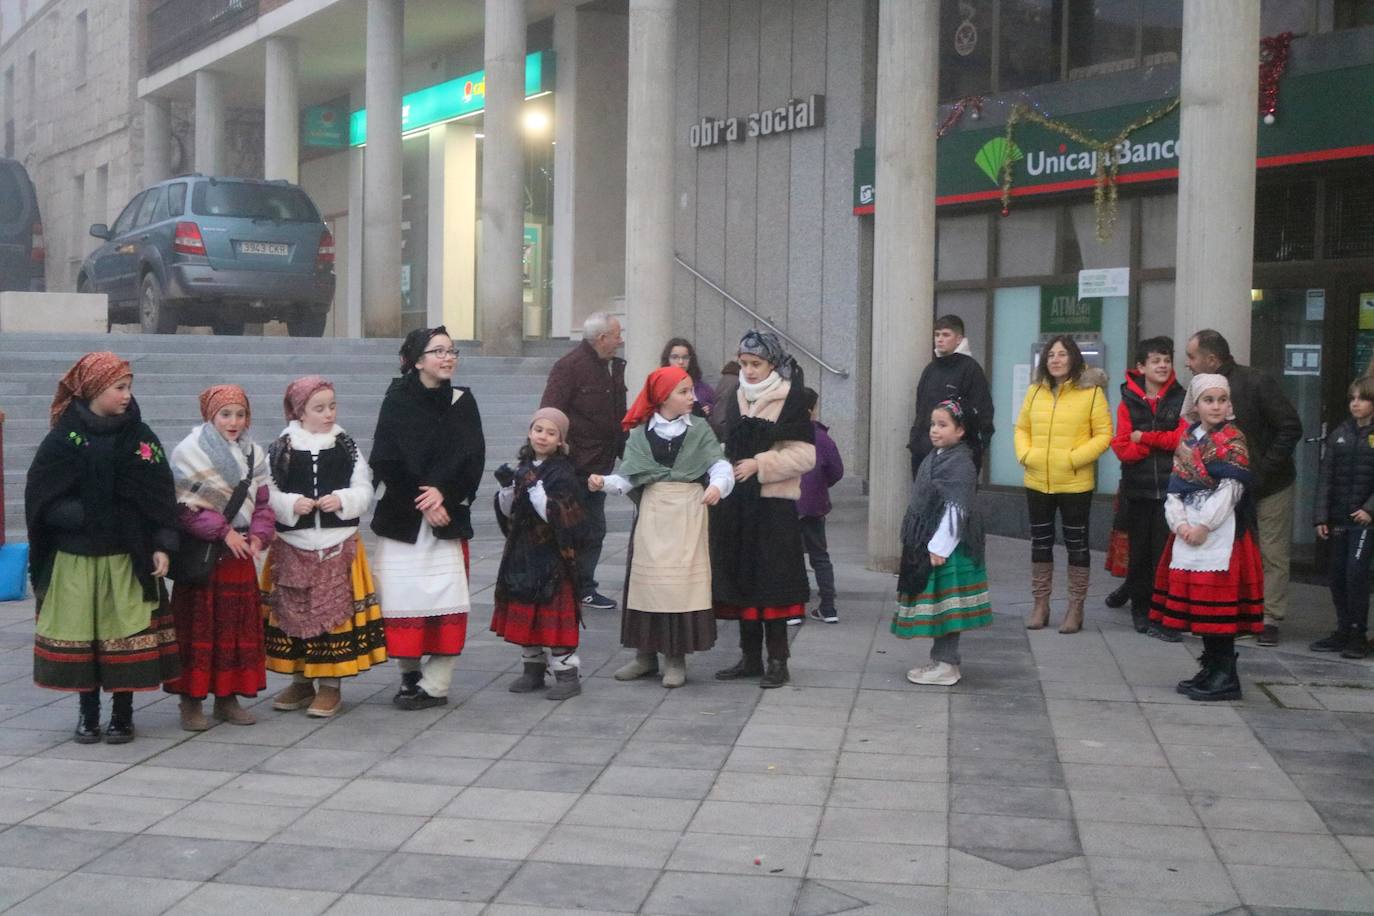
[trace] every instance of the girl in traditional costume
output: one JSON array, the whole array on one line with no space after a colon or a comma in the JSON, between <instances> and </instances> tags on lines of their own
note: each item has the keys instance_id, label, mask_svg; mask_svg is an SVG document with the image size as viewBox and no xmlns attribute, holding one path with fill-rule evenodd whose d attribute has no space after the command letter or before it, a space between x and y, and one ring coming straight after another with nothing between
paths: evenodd
<instances>
[{"instance_id":1,"label":"girl in traditional costume","mask_svg":"<svg viewBox=\"0 0 1374 916\"><path fill-rule=\"evenodd\" d=\"M1202 636L1204 646L1197 675L1176 685L1179 692L1193 700L1208 701L1241 699L1234 646L1236 636L1263 632L1263 567L1257 543L1257 514L1250 488L1253 482L1245 436L1234 423L1228 378L1219 374L1194 375L1182 408L1190 425L1176 451L1165 504L1166 519L1171 532L1156 572L1150 618L1157 625Z\"/></svg>"},{"instance_id":2,"label":"girl in traditional costume","mask_svg":"<svg viewBox=\"0 0 1374 916\"><path fill-rule=\"evenodd\" d=\"M545 671L552 670L556 682L544 695L551 700L564 700L581 693L578 655L580 615L577 593L576 554L590 534L575 468L567 456L568 417L557 408L541 408L532 416L527 444L520 449L518 467L512 471L507 464L498 470L497 516L506 540L495 587L495 603L490 630L522 648L523 673L508 688L513 693L526 693L545 688Z\"/></svg>"},{"instance_id":3,"label":"girl in traditional costume","mask_svg":"<svg viewBox=\"0 0 1374 916\"><path fill-rule=\"evenodd\" d=\"M777 688L789 681L787 619L802 616L810 594L799 519L795 507L802 475L816 464L812 424L804 403L801 371L773 333L750 330L739 343L740 381L736 395L722 403L725 457L734 464L735 494L711 509L710 536L713 601L717 618L740 621L741 661L715 674L721 680L761 677L760 687ZM767 642L768 666L764 669L762 650Z\"/></svg>"},{"instance_id":4,"label":"girl in traditional costume","mask_svg":"<svg viewBox=\"0 0 1374 916\"><path fill-rule=\"evenodd\" d=\"M370 462L380 496L371 525L378 539L374 568L385 628L387 655L398 659L403 682L393 701L401 709L414 710L445 705L455 659L464 649L470 601L467 575L468 541L473 535L469 510L483 472L485 445L479 409L469 389L451 384L459 353L444 327L412 330L401 347L402 375L390 384L378 417Z\"/></svg>"},{"instance_id":5,"label":"girl in traditional costume","mask_svg":"<svg viewBox=\"0 0 1374 916\"><path fill-rule=\"evenodd\" d=\"M168 691L180 695L180 719L183 730L203 731L210 726L202 710L203 699L214 694L213 718L239 725L252 725L257 718L239 704L238 697L254 697L266 687L264 644L255 560L272 540L274 519L270 504L265 452L247 437L252 412L245 392L238 385L217 385L203 391L198 401L204 422L178 444L171 455L182 538L222 545L206 582L174 582L171 605L181 653L181 676L167 686Z\"/></svg>"},{"instance_id":6,"label":"girl in traditional costume","mask_svg":"<svg viewBox=\"0 0 1374 916\"><path fill-rule=\"evenodd\" d=\"M589 477L588 488L630 495L637 507L628 557L621 644L636 650L636 658L615 672L615 679L625 681L659 673L658 653L664 654L663 687L682 687L686 677L686 655L713 647L717 635L713 608L707 508L718 504L734 487L733 467L724 459L721 445L705 420L693 417L694 380L684 368L672 366L653 371L621 424L630 435L617 474Z\"/></svg>"},{"instance_id":7,"label":"girl in traditional costume","mask_svg":"<svg viewBox=\"0 0 1374 916\"><path fill-rule=\"evenodd\" d=\"M980 439L967 420L958 400L945 400L936 406L930 419L930 437L933 447L919 466L902 529L903 548L898 585L897 608L890 630L899 638L933 637L929 665L911 669L906 676L912 684L950 686L960 681L959 633L993 623L984 557L984 529L975 501L978 462L973 450Z\"/></svg>"},{"instance_id":8,"label":"girl in traditional costume","mask_svg":"<svg viewBox=\"0 0 1374 916\"><path fill-rule=\"evenodd\" d=\"M175 495L171 471L159 439L143 422L133 394L130 364L108 351L85 354L60 381L50 411L51 430L40 445L26 479L25 504L30 553L30 572L37 603L34 666L35 685L80 693L80 711L74 739L81 744L101 741L99 690L113 693L113 709L104 737L111 744L133 740L132 690L153 690L178 675L180 663L172 620L160 581L178 544Z\"/></svg>"},{"instance_id":9,"label":"girl in traditional costume","mask_svg":"<svg viewBox=\"0 0 1374 916\"><path fill-rule=\"evenodd\" d=\"M277 534L261 579L267 618L265 627L268 669L293 676L292 683L274 697L272 708L283 711L305 708L309 717L328 718L336 714L341 704L341 681L387 660L382 615L365 550L358 531L360 517L372 505L373 493L371 470L350 435L336 423L336 394L332 382L315 374L291 382L283 401L288 425L267 452Z\"/></svg>"}]
</instances>

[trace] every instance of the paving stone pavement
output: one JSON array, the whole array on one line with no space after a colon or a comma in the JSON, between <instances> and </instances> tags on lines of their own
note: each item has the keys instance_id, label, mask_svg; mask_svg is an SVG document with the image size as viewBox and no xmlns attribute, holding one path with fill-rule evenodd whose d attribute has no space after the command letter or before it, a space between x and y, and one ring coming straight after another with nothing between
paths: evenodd
<instances>
[{"instance_id":1,"label":"paving stone pavement","mask_svg":"<svg viewBox=\"0 0 1374 916\"><path fill-rule=\"evenodd\" d=\"M862 569L863 513L853 506L831 519L843 615L838 627L811 622L794 633L792 685L772 692L709 677L734 658L734 628L726 624L716 650L690 659L688 686L667 692L652 680L621 685L609 675L629 654L618 646L618 614L590 611L581 654L588 678L583 696L561 703L506 692L519 652L486 633L499 541L474 541L476 606L448 708L408 714L391 708L396 666L380 667L345 685L346 711L328 723L271 711L267 699L285 680L271 674L252 728L220 724L194 737L179 730L174 698L140 695L135 743L120 746L72 744L74 699L31 686L32 602L0 604L0 908L13 913L448 914L546 916L563 913L746 914L1264 914L1374 911L1374 665L1313 655L1304 645L1329 626L1330 603L1323 589L1296 585L1284 645L1272 651L1241 643L1244 702L1203 706L1176 695L1172 684L1193 672L1197 642L1171 645L1139 636L1100 600L1115 583L1096 567L1086 629L1079 635L1024 631L1029 565L1025 542L990 539L996 625L963 638L965 680L954 688L914 688L903 679L928 646L888 635L892 577ZM603 583L619 582L626 538L612 534L602 565Z\"/></svg>"}]
</instances>

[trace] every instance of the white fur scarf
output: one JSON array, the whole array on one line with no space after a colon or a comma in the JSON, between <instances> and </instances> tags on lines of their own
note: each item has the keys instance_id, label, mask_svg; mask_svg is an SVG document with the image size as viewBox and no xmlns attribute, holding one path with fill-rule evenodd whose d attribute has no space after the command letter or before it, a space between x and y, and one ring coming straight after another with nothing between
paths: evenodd
<instances>
[{"instance_id":1,"label":"white fur scarf","mask_svg":"<svg viewBox=\"0 0 1374 916\"><path fill-rule=\"evenodd\" d=\"M234 490L251 467L251 481L248 494L231 525L236 528L247 528L251 523L256 494L260 487L268 485L268 472L264 450L248 440L232 443L225 439L207 422L193 429L174 449L171 462L176 489L177 502L192 509L208 509L223 513Z\"/></svg>"}]
</instances>

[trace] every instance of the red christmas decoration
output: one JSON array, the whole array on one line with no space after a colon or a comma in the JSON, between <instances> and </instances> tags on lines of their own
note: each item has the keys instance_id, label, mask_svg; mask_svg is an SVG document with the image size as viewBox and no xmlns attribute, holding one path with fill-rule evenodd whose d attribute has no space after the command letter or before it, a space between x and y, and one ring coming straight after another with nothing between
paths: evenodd
<instances>
[{"instance_id":1,"label":"red christmas decoration","mask_svg":"<svg viewBox=\"0 0 1374 916\"><path fill-rule=\"evenodd\" d=\"M1293 37L1292 32L1283 32L1278 35L1262 38L1260 44L1258 109L1266 125L1275 124L1280 80L1287 66L1291 41Z\"/></svg>"},{"instance_id":2,"label":"red christmas decoration","mask_svg":"<svg viewBox=\"0 0 1374 916\"><path fill-rule=\"evenodd\" d=\"M943 138L955 125L959 123L967 111L973 120L979 120L985 99L983 96L976 95L964 97L954 102L950 113L946 116L937 129L937 139Z\"/></svg>"}]
</instances>

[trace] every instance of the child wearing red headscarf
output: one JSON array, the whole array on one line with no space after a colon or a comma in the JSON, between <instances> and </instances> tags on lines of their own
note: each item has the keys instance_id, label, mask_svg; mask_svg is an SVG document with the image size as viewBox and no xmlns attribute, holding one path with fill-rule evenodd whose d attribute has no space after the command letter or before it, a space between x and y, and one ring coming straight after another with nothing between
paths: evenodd
<instances>
[{"instance_id":1,"label":"child wearing red headscarf","mask_svg":"<svg viewBox=\"0 0 1374 916\"><path fill-rule=\"evenodd\" d=\"M268 450L271 496L277 534L261 577L266 614L265 634L268 670L291 675L292 683L272 698L275 711L305 710L310 718L334 717L341 705L341 682L387 660L381 609L363 543L358 534L360 517L373 504L372 471L351 436L337 423L336 391L329 380L315 374L294 380L285 392L284 411L289 424Z\"/></svg>"},{"instance_id":2,"label":"child wearing red headscarf","mask_svg":"<svg viewBox=\"0 0 1374 916\"><path fill-rule=\"evenodd\" d=\"M496 498L498 520L506 539L494 591L495 604L490 629L509 642L522 647L523 674L508 687L513 693L528 693L545 688L545 670L553 671L556 683L544 693L547 699L560 700L581 694L578 656L580 609L577 594L577 551L589 542L590 528L580 496L576 471L567 454L568 417L558 408L546 407L536 411L531 420L527 443L519 450L516 470L504 464L495 474L502 487Z\"/></svg>"},{"instance_id":3,"label":"child wearing red headscarf","mask_svg":"<svg viewBox=\"0 0 1374 916\"><path fill-rule=\"evenodd\" d=\"M256 716L239 704L238 697L253 697L266 687L264 643L255 561L274 537L265 452L247 437L252 412L245 392L237 385L223 384L206 389L199 398L203 422L175 447L171 458L182 537L219 545L218 556L206 582L175 582L171 604L179 639L182 664L181 676L167 685L167 691L180 695L181 728L200 732L210 727L201 706L207 695L215 694L213 718L239 725L253 725Z\"/></svg>"},{"instance_id":4,"label":"child wearing red headscarf","mask_svg":"<svg viewBox=\"0 0 1374 916\"><path fill-rule=\"evenodd\" d=\"M653 371L621 424L630 433L618 474L589 477L588 488L630 496L637 508L628 556L621 644L636 651L636 658L615 672L615 679L625 681L659 673L658 654L664 655L662 685L668 689L682 686L686 678L686 654L710 649L717 639L712 588L707 509L729 495L734 488L734 473L707 421L692 414L695 399L693 379L685 369L673 365Z\"/></svg>"},{"instance_id":5,"label":"child wearing red headscarf","mask_svg":"<svg viewBox=\"0 0 1374 916\"><path fill-rule=\"evenodd\" d=\"M26 478L25 505L30 551L30 572L38 607L34 651L34 683L43 688L80 692L80 711L74 738L83 744L101 741L99 692L102 688L113 693L113 710L103 739L112 744L133 740L132 691L154 689L177 674L179 666L175 635L160 581L178 544L172 476L160 440L143 422L133 394L130 364L109 351L84 355L60 381L50 412L51 430L40 445Z\"/></svg>"}]
</instances>

